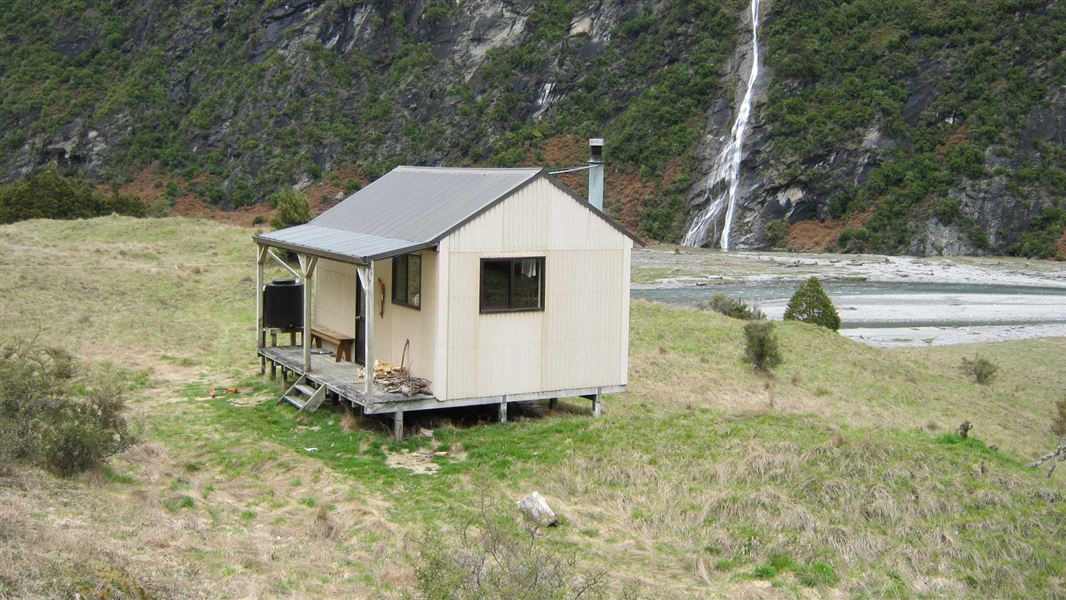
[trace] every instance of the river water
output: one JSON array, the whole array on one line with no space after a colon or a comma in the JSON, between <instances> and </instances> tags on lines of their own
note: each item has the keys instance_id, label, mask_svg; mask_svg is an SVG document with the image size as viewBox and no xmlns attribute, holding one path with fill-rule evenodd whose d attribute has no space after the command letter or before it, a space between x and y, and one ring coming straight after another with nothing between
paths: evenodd
<instances>
[{"instance_id":1,"label":"river water","mask_svg":"<svg viewBox=\"0 0 1066 600\"><path fill-rule=\"evenodd\" d=\"M823 286L837 308L842 320L841 334L872 345L883 346L915 346L999 341L1024 338L1066 336L1066 288L921 282L885 282L823 281ZM632 298L692 307L719 292L757 306L772 319L781 319L787 303L800 281L751 281L679 287L633 287Z\"/></svg>"}]
</instances>

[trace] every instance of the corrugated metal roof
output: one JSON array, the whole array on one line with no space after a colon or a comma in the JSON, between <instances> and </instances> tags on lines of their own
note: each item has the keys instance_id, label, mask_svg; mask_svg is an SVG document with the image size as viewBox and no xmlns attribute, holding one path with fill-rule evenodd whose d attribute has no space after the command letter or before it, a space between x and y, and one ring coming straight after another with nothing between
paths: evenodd
<instances>
[{"instance_id":1,"label":"corrugated metal roof","mask_svg":"<svg viewBox=\"0 0 1066 600\"><path fill-rule=\"evenodd\" d=\"M399 166L306 224L256 236L257 240L291 250L306 250L340 259L361 262L392 256L434 245L452 231L525 184L543 175L584 205L589 206L541 169L535 168L455 168ZM599 211L589 207L593 212L636 241L642 243Z\"/></svg>"},{"instance_id":2,"label":"corrugated metal roof","mask_svg":"<svg viewBox=\"0 0 1066 600\"><path fill-rule=\"evenodd\" d=\"M401 254L417 245L410 241L318 226L309 223L255 236L256 239L278 247L294 250L309 250L329 257L363 263L368 259L384 255Z\"/></svg>"},{"instance_id":3,"label":"corrugated metal roof","mask_svg":"<svg viewBox=\"0 0 1066 600\"><path fill-rule=\"evenodd\" d=\"M399 166L311 221L312 225L424 243L438 239L459 223L538 175L542 170L528 168L520 169L445 168Z\"/></svg>"}]
</instances>

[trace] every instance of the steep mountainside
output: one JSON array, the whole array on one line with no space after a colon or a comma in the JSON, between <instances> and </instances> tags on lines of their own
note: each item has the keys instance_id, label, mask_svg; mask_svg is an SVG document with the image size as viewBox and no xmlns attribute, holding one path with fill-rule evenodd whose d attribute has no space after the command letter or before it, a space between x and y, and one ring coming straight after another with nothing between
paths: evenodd
<instances>
[{"instance_id":1,"label":"steep mountainside","mask_svg":"<svg viewBox=\"0 0 1066 600\"><path fill-rule=\"evenodd\" d=\"M751 6L746 0L543 0L428 0L408 2L333 0L255 3L232 0L94 2L36 2L12 0L0 7L0 180L17 180L52 160L78 174L121 185L147 169L212 203L231 209L256 202L282 186L375 177L393 164L568 165L584 159L583 137L603 134L608 144L608 210L648 237L677 242L717 190L707 190L715 156L727 142L750 70ZM842 233L845 248L927 253L1010 250L1024 236L1058 237L1066 220L1041 210L1063 205L1066 186L1066 6L1058 0L886 0L763 2L759 5L762 63L740 165L732 247L834 243ZM718 245L716 224L702 244Z\"/></svg>"},{"instance_id":2,"label":"steep mountainside","mask_svg":"<svg viewBox=\"0 0 1066 600\"><path fill-rule=\"evenodd\" d=\"M743 209L734 230L735 241L746 247L774 243L788 228L776 225L814 219L831 221L825 225L793 227L792 243L805 243L804 236L832 239L843 233L840 247L926 254L1016 250L1024 252L1052 221L1055 237L1062 236L1066 213L1046 209L1066 205L1066 3L1048 0L959 1L857 0L850 2L773 2L765 26L769 72L757 110L741 183Z\"/></svg>"}]
</instances>

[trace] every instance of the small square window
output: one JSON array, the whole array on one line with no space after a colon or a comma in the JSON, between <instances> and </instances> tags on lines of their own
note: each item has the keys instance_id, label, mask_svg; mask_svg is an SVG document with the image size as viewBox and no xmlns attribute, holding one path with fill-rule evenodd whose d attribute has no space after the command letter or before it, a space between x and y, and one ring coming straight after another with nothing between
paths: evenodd
<instances>
[{"instance_id":1,"label":"small square window","mask_svg":"<svg viewBox=\"0 0 1066 600\"><path fill-rule=\"evenodd\" d=\"M481 266L480 297L481 312L511 312L544 310L544 257L525 257L523 258L491 259L482 259Z\"/></svg>"},{"instance_id":2,"label":"small square window","mask_svg":"<svg viewBox=\"0 0 1066 600\"><path fill-rule=\"evenodd\" d=\"M392 303L420 309L421 291L421 256L416 254L408 254L392 258Z\"/></svg>"}]
</instances>

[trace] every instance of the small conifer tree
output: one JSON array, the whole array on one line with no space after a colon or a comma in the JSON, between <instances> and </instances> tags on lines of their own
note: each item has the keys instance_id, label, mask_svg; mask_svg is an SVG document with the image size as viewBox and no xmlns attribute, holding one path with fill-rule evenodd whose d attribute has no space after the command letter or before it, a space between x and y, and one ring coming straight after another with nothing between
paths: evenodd
<instances>
[{"instance_id":1,"label":"small conifer tree","mask_svg":"<svg viewBox=\"0 0 1066 600\"><path fill-rule=\"evenodd\" d=\"M310 208L309 203L305 195L295 190L287 189L287 190L273 194L268 201L277 208L270 219L270 225L275 229L281 229L306 223L311 220Z\"/></svg>"},{"instance_id":2,"label":"small conifer tree","mask_svg":"<svg viewBox=\"0 0 1066 600\"><path fill-rule=\"evenodd\" d=\"M744 332L746 344L745 351L745 360L759 370L768 373L782 363L783 361L772 322L766 321L755 321L747 324L744 328Z\"/></svg>"},{"instance_id":3,"label":"small conifer tree","mask_svg":"<svg viewBox=\"0 0 1066 600\"><path fill-rule=\"evenodd\" d=\"M841 321L836 309L816 278L812 277L800 286L789 301L784 314L784 319L801 321L825 327L835 331L839 329Z\"/></svg>"}]
</instances>

